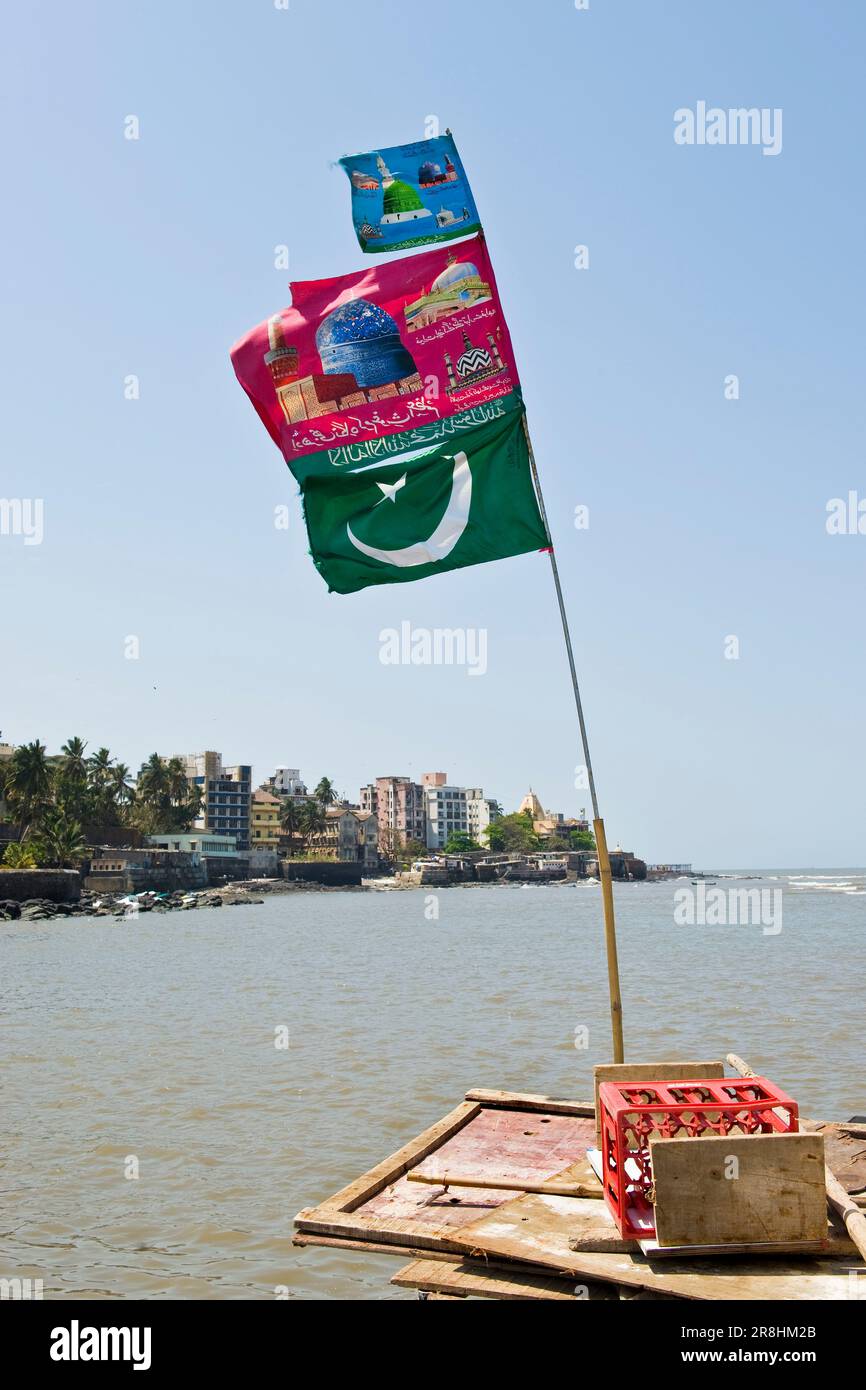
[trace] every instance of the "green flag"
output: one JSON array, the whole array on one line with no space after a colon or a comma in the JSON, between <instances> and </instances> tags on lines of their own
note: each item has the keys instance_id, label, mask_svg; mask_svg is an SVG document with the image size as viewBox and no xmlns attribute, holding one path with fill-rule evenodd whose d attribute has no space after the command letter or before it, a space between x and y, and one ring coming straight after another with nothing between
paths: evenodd
<instances>
[{"instance_id":1,"label":"green flag","mask_svg":"<svg viewBox=\"0 0 866 1390\"><path fill-rule=\"evenodd\" d=\"M530 471L522 408L511 408L492 421L449 435L444 442L403 451L380 462L307 475L301 485L312 558L331 591L349 593L376 584L412 581L442 572L545 548L550 544L537 505Z\"/></svg>"}]
</instances>

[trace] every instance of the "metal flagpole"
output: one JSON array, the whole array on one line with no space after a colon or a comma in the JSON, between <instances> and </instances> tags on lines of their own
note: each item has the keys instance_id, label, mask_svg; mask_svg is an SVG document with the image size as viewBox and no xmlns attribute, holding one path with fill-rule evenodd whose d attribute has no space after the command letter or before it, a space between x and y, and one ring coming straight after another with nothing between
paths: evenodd
<instances>
[{"instance_id":1,"label":"metal flagpole","mask_svg":"<svg viewBox=\"0 0 866 1390\"><path fill-rule=\"evenodd\" d=\"M532 477L543 525L548 539L549 555L569 664L593 811L593 821L602 891L614 1063L624 1062L622 1014L616 939L611 867L604 825L600 814L570 633L555 553L525 412L523 422Z\"/></svg>"}]
</instances>

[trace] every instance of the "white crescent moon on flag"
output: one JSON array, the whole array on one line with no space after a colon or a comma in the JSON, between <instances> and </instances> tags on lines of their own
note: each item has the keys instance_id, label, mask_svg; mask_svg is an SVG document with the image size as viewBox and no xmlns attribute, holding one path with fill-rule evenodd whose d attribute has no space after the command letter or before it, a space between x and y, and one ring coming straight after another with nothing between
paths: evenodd
<instances>
[{"instance_id":1,"label":"white crescent moon on flag","mask_svg":"<svg viewBox=\"0 0 866 1390\"><path fill-rule=\"evenodd\" d=\"M451 553L466 528L471 504L472 478L467 455L462 451L454 455L451 493L444 516L429 538L399 549L389 550L369 546L356 538L347 522L348 537L353 546L362 553L383 563L398 567L409 567L436 562L445 558Z\"/></svg>"}]
</instances>

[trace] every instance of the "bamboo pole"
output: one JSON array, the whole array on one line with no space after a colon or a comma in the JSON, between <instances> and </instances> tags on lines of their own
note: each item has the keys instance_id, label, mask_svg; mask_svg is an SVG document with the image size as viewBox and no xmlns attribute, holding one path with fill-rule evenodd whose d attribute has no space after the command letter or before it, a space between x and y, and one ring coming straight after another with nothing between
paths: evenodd
<instances>
[{"instance_id":1,"label":"bamboo pole","mask_svg":"<svg viewBox=\"0 0 866 1390\"><path fill-rule=\"evenodd\" d=\"M604 824L600 814L569 626L554 548L526 417L524 412L523 427L527 443L530 468L540 513L548 541L548 550L567 654L593 812L593 821L602 894L614 1064L624 1062L624 1042L611 868Z\"/></svg>"},{"instance_id":2,"label":"bamboo pole","mask_svg":"<svg viewBox=\"0 0 866 1390\"><path fill-rule=\"evenodd\" d=\"M830 1167L825 1163L825 1184L828 1204L842 1219L850 1237L865 1262L866 1262L866 1217L849 1195ZM741 1075L747 1078L759 1075L737 1054L729 1053L726 1059L729 1065ZM800 1127L807 1132L818 1132L820 1127L800 1115Z\"/></svg>"},{"instance_id":3,"label":"bamboo pole","mask_svg":"<svg viewBox=\"0 0 866 1390\"><path fill-rule=\"evenodd\" d=\"M447 1190L451 1186L470 1188L515 1191L517 1192L583 1198L602 1198L603 1192L600 1184L590 1185L578 1182L559 1181L525 1182L518 1180L468 1176L450 1173L431 1175L414 1171L406 1175L408 1181L443 1187Z\"/></svg>"}]
</instances>

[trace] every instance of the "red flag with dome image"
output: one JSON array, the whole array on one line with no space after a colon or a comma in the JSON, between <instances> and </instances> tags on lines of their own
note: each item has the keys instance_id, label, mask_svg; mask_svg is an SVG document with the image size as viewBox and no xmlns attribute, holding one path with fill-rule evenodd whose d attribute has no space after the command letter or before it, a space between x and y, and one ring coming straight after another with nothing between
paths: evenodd
<instances>
[{"instance_id":1,"label":"red flag with dome image","mask_svg":"<svg viewBox=\"0 0 866 1390\"><path fill-rule=\"evenodd\" d=\"M520 386L512 347L483 236L336 278L291 283L292 305L250 330L231 350L235 373L295 475L301 480L310 472L311 456L327 450L331 464L375 460L399 449L441 439L453 417L485 419L487 407Z\"/></svg>"}]
</instances>

